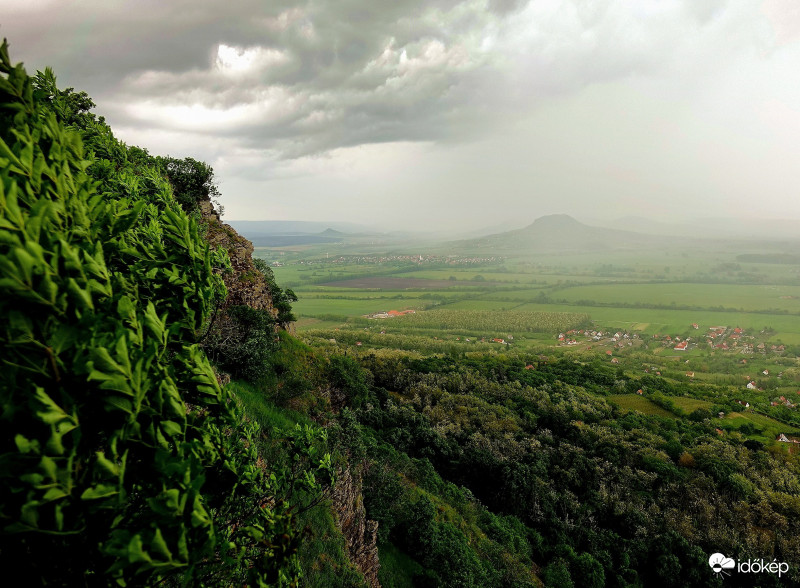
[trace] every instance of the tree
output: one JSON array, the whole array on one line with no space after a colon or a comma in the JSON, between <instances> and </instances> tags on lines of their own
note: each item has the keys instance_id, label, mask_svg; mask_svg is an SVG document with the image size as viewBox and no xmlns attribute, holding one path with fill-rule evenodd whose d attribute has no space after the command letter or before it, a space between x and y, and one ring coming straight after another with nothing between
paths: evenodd
<instances>
[{"instance_id":1,"label":"tree","mask_svg":"<svg viewBox=\"0 0 800 588\"><path fill-rule=\"evenodd\" d=\"M574 584L570 575L569 569L565 560L558 558L546 566L542 575L545 585L554 588L573 588Z\"/></svg>"},{"instance_id":2,"label":"tree","mask_svg":"<svg viewBox=\"0 0 800 588\"><path fill-rule=\"evenodd\" d=\"M286 328L289 323L293 322L297 319L292 312L291 303L298 300L296 294L290 289L283 290L277 284L274 273L267 263L263 259L256 258L254 261L255 268L260 271L264 276L268 286L273 306L277 312L276 321L281 327Z\"/></svg>"},{"instance_id":3,"label":"tree","mask_svg":"<svg viewBox=\"0 0 800 588\"><path fill-rule=\"evenodd\" d=\"M196 209L202 201L210 201L217 204L220 193L214 181L214 173L212 167L208 164L189 157L182 159L178 159L171 157L156 157L157 161L172 187L175 198L186 212L190 212Z\"/></svg>"}]
</instances>

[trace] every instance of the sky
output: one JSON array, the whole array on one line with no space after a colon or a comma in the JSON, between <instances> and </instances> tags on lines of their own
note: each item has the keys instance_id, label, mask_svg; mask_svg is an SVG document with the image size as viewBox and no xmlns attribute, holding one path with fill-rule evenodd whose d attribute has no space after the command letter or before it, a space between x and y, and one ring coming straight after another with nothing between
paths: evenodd
<instances>
[{"instance_id":1,"label":"sky","mask_svg":"<svg viewBox=\"0 0 800 588\"><path fill-rule=\"evenodd\" d=\"M309 2L176 0L1 0L0 36L8 38L12 62L23 61L29 72L53 66L60 85L87 91L120 139L156 154L199 158L213 165L227 220L350 221L384 229L435 231L525 225L546 214L565 213L585 221L641 216L670 222L708 217L800 219L800 4L794 0L427 0L314 0Z\"/></svg>"}]
</instances>

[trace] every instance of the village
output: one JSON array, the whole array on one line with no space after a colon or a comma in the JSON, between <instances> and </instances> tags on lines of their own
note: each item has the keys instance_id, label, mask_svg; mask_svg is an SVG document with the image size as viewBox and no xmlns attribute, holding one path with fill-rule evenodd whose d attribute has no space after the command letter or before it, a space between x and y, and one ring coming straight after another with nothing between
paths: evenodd
<instances>
[{"instance_id":1,"label":"village","mask_svg":"<svg viewBox=\"0 0 800 588\"><path fill-rule=\"evenodd\" d=\"M572 346L584 343L611 346L620 349L627 347L642 346L649 349L653 345L681 352L688 351L704 347L716 351L739 353L748 355L758 353L763 355L772 354L779 356L785 354L786 348L784 344L770 344L764 341L757 341L755 336L747 334L741 327L717 326L710 326L706 333L697 337L663 334L658 333L651 335L624 330L610 331L579 329L558 333L555 337L559 346ZM691 329L700 330L699 323L691 323Z\"/></svg>"}]
</instances>

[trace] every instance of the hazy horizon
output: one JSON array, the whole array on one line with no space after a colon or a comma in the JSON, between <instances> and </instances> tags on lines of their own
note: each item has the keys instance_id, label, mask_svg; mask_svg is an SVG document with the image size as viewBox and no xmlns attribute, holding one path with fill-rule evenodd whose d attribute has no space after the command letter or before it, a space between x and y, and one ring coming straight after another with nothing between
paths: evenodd
<instances>
[{"instance_id":1,"label":"hazy horizon","mask_svg":"<svg viewBox=\"0 0 800 588\"><path fill-rule=\"evenodd\" d=\"M800 125L800 7L788 0L753 2L669 2L477 0L405 1L381 7L370 2L265 3L142 2L135 5L12 0L5 3L0 35L8 38L12 62L23 61L30 72L52 65L61 85L87 91L120 139L155 153L202 159L214 166L228 220L247 219L350 222L397 230L458 232L508 224L522 227L544 215L564 212L590 225L635 215L670 225L705 218L800 220L800 179L795 170L800 150L796 138Z\"/></svg>"},{"instance_id":2,"label":"hazy horizon","mask_svg":"<svg viewBox=\"0 0 800 588\"><path fill-rule=\"evenodd\" d=\"M435 230L383 226L378 223L357 223L350 220L329 219L324 221L312 221L304 219L235 219L223 218L223 222L231 224L243 235L318 234L330 229L341 232L346 236L370 235L403 236L413 240L420 239L440 241L491 235L521 230L536 224L539 220L551 217L567 216L588 227L639 233L657 236L715 240L735 237L743 242L758 241L800 241L800 219L785 219L718 217L702 217L669 221L644 217L595 218L554 213L528 220L519 219L488 225L441 227Z\"/></svg>"}]
</instances>

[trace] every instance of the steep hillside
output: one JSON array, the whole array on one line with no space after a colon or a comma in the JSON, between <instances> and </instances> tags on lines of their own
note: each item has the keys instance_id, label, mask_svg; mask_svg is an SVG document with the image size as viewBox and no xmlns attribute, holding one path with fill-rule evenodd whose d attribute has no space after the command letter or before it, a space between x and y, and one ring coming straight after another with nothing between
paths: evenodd
<instances>
[{"instance_id":1,"label":"steep hillside","mask_svg":"<svg viewBox=\"0 0 800 588\"><path fill-rule=\"evenodd\" d=\"M198 204L202 220L206 227L204 238L212 248L220 247L226 251L230 260L230 271L226 271L221 274L228 293L222 309L243 304L255 310L268 312L277 319L277 311L274 306L269 285L264 275L256 268L252 256L254 249L253 244L234 230L230 225L222 223L210 199L204 199Z\"/></svg>"},{"instance_id":2,"label":"steep hillside","mask_svg":"<svg viewBox=\"0 0 800 588\"><path fill-rule=\"evenodd\" d=\"M272 421L256 416L269 408L264 387L250 406L234 385L222 386L209 358L216 353L232 370L263 378L270 368L268 351L279 348L278 325L290 318L286 306L292 295L276 287L269 271L252 260L252 246L212 213L213 170L202 162L153 156L117 141L106 122L89 111L94 105L86 94L58 88L51 70L30 78L21 66L11 66L5 42L0 49L0 364L0 463L0 560L8 576L28 585L76 586L141 585L231 586L296 585L300 578L320 577L312 547L320 543L350 587L364 582L347 558L344 539L327 504L336 475L324 430L306 419ZM317 521L316 536L303 533L308 516Z\"/></svg>"},{"instance_id":3,"label":"steep hillside","mask_svg":"<svg viewBox=\"0 0 800 588\"><path fill-rule=\"evenodd\" d=\"M169 583L189 585L261 585L297 575L294 553L299 539L293 524L292 493L279 493L272 480L285 474L260 466L255 448L263 433L247 419L230 390L222 388L198 343L214 308L227 294L218 272L226 266L226 254L210 249L200 236L197 223L187 215L159 160L117 141L105 123L87 112L92 101L69 90L59 91L51 71L30 79L21 66L11 66L5 42L0 50L0 320L0 430L0 562L14 580L29 585L95 586Z\"/></svg>"}]
</instances>

